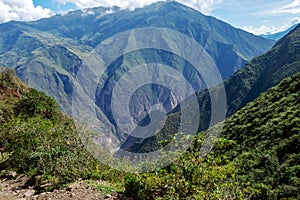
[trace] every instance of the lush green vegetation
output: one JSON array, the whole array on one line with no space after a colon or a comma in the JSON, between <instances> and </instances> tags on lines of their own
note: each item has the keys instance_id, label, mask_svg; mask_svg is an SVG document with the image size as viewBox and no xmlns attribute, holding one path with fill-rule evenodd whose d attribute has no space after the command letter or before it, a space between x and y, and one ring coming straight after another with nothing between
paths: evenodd
<instances>
[{"instance_id":1,"label":"lush green vegetation","mask_svg":"<svg viewBox=\"0 0 300 200\"><path fill-rule=\"evenodd\" d=\"M218 140L214 150L205 158L200 158L199 153L203 134L199 134L189 151L167 168L151 173L132 175L126 179L126 192L139 199L158 197L165 199L282 199L300 199L300 181L300 112L299 108L300 98L300 72L298 74L281 82L279 86L274 87L231 117L226 120L223 131L222 138Z\"/></svg>"},{"instance_id":2,"label":"lush green vegetation","mask_svg":"<svg viewBox=\"0 0 300 200\"><path fill-rule=\"evenodd\" d=\"M42 190L49 190L55 188L61 187L66 184L79 179L98 179L116 182L121 186L124 174L99 164L89 153L81 142L77 134L75 125L73 121L61 113L57 104L54 100L42 93L27 87L19 80L13 70L5 69L0 72L0 144L5 151L6 156L2 156L0 162L0 170L4 170L0 173L6 175L8 171L15 171L18 173L26 174L30 179L28 184L33 185Z\"/></svg>"},{"instance_id":3,"label":"lush green vegetation","mask_svg":"<svg viewBox=\"0 0 300 200\"><path fill-rule=\"evenodd\" d=\"M157 198L166 199L246 199L250 197L258 191L252 188L250 184L246 182L242 182L237 176L238 170L227 158L221 156L217 157L213 152L203 159L200 155L200 147L203 140L203 134L200 134L195 141L191 149L169 166L153 173L136 174L127 177L125 185L126 187L126 194L132 196L136 199L153 199ZM221 148L227 148L235 143L229 140L220 140L217 145Z\"/></svg>"},{"instance_id":4,"label":"lush green vegetation","mask_svg":"<svg viewBox=\"0 0 300 200\"><path fill-rule=\"evenodd\" d=\"M250 182L256 189L260 191L260 195L254 196L260 199L300 198L300 126L300 112L299 108L300 98L300 73L296 75L286 79L278 86L271 89L262 95L256 100L250 103L226 121L223 134L227 138L236 141L236 145L231 149L224 151L219 151L220 154L225 156L232 161L239 170L239 176L245 182Z\"/></svg>"}]
</instances>

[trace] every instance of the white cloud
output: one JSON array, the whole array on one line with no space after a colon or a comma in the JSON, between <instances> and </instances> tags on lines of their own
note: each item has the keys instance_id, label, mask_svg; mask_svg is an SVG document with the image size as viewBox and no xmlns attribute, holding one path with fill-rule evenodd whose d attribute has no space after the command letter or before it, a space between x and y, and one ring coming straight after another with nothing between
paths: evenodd
<instances>
[{"instance_id":1,"label":"white cloud","mask_svg":"<svg viewBox=\"0 0 300 200\"><path fill-rule=\"evenodd\" d=\"M0 0L0 23L2 23L7 22L12 20L23 21L31 21L52 16L54 13L49 9L42 8L41 6L34 6L33 1L31 0Z\"/></svg>"},{"instance_id":2,"label":"white cloud","mask_svg":"<svg viewBox=\"0 0 300 200\"><path fill-rule=\"evenodd\" d=\"M33 0L0 0L0 23L7 22L12 20L23 21L33 21L38 19L43 18L49 17L55 14L54 12L49 9L38 6L34 6ZM129 9L131 10L140 7L146 6L159 1L159 0L106 0L52 0L62 4L72 3L76 5L80 9L95 7L99 6L106 7L118 6L124 9ZM205 14L209 14L214 9L224 0L176 0L179 2L193 8L197 9ZM171 1L169 0L160 0L163 1Z\"/></svg>"},{"instance_id":3,"label":"white cloud","mask_svg":"<svg viewBox=\"0 0 300 200\"><path fill-rule=\"evenodd\" d=\"M300 17L296 17L292 19L291 22L292 25L300 23Z\"/></svg>"},{"instance_id":4,"label":"white cloud","mask_svg":"<svg viewBox=\"0 0 300 200\"><path fill-rule=\"evenodd\" d=\"M252 33L256 35L269 34L271 34L279 32L286 30L285 28L284 30L285 25L281 27L270 26L262 25L261 27L255 28L251 26L248 26L241 28L248 32Z\"/></svg>"},{"instance_id":5,"label":"white cloud","mask_svg":"<svg viewBox=\"0 0 300 200\"><path fill-rule=\"evenodd\" d=\"M286 24L278 27L273 26L269 26L263 25L261 27L255 28L251 26L248 26L243 28L244 30L254 34L257 35L268 34L272 34L284 31L288 29L292 26L296 24L300 23L300 18L298 17L294 17L296 18L292 18L289 23Z\"/></svg>"},{"instance_id":6,"label":"white cloud","mask_svg":"<svg viewBox=\"0 0 300 200\"><path fill-rule=\"evenodd\" d=\"M195 9L200 11L201 12L205 14L210 14L212 10L216 9L223 1L224 0L176 0L179 2Z\"/></svg>"},{"instance_id":7,"label":"white cloud","mask_svg":"<svg viewBox=\"0 0 300 200\"><path fill-rule=\"evenodd\" d=\"M278 9L271 11L271 14L296 14L300 13L300 0L293 0L291 3L279 9Z\"/></svg>"},{"instance_id":8,"label":"white cloud","mask_svg":"<svg viewBox=\"0 0 300 200\"><path fill-rule=\"evenodd\" d=\"M79 9L94 7L100 6L105 7L109 7L116 6L120 7L124 9L132 9L149 5L155 2L158 2L159 0L106 0L56 0L57 2L65 4L68 3L72 3L76 5ZM196 9L204 13L205 14L209 14L212 10L216 8L217 5L223 1L224 0L176 0L179 2L188 6ZM162 1L171 1L169 0L160 0Z\"/></svg>"},{"instance_id":9,"label":"white cloud","mask_svg":"<svg viewBox=\"0 0 300 200\"><path fill-rule=\"evenodd\" d=\"M280 10L288 10L286 11L290 10L294 10L292 9L299 8L300 6L300 0L294 0L294 1L286 6L285 6Z\"/></svg>"}]
</instances>

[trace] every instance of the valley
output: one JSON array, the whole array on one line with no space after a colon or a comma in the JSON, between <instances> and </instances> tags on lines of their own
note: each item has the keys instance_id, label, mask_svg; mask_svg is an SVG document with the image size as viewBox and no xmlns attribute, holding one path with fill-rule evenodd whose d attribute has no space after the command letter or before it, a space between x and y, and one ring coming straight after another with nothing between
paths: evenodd
<instances>
[{"instance_id":1,"label":"valley","mask_svg":"<svg viewBox=\"0 0 300 200\"><path fill-rule=\"evenodd\" d=\"M300 198L300 50L300 25L296 24L287 30L273 34L258 36L235 27L212 16L205 15L195 9L174 1L156 3L133 9L125 9L118 7L99 7L80 9L33 21L12 21L0 24L0 200L17 199L210 199L266 199L295 200Z\"/></svg>"}]
</instances>

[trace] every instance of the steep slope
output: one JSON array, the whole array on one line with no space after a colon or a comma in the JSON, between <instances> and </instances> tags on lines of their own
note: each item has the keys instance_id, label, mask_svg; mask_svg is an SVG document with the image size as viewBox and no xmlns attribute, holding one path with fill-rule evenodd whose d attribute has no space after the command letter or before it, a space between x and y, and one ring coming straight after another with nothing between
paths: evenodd
<instances>
[{"instance_id":1,"label":"steep slope","mask_svg":"<svg viewBox=\"0 0 300 200\"><path fill-rule=\"evenodd\" d=\"M246 62L268 50L275 43L270 40L266 40L235 28L227 24L212 17L205 16L195 10L182 5L176 2L166 2L168 3L159 2L146 7L137 9L133 11L126 11L115 8L110 9L102 8L89 9L82 11L76 11L62 17L58 16L49 19L45 19L37 22L29 23L28 25L41 31L56 33L61 36L67 36L74 40L92 47L96 47L101 42L114 35L128 30L145 27L158 27L167 28L178 31L193 38L203 46L211 55L215 60L221 72L223 78L226 78L234 72L242 67Z\"/></svg>"},{"instance_id":2,"label":"steep slope","mask_svg":"<svg viewBox=\"0 0 300 200\"><path fill-rule=\"evenodd\" d=\"M9 121L14 115L14 104L24 96L26 92L28 92L29 88L18 79L13 71L6 68L2 68L0 65L0 126L4 123Z\"/></svg>"},{"instance_id":3,"label":"steep slope","mask_svg":"<svg viewBox=\"0 0 300 200\"><path fill-rule=\"evenodd\" d=\"M261 94L258 98L236 113L225 121L221 137L212 152L205 158L201 158L201 147L203 139L203 134L199 134L189 151L167 168L151 173L134 175L128 179L127 191L137 198L142 199L143 195L152 197L163 196L165 200L169 198L190 199L299 199L300 181L300 113L299 107L300 103L300 72L295 75L285 79L278 85ZM219 126L217 125L206 133L208 134Z\"/></svg>"},{"instance_id":4,"label":"steep slope","mask_svg":"<svg viewBox=\"0 0 300 200\"><path fill-rule=\"evenodd\" d=\"M226 92L227 102L227 116L230 116L250 102L257 98L261 93L267 91L270 87L274 86L284 79L300 71L300 25L297 27L286 36L277 42L277 44L267 53L254 59L242 69L226 80L225 80L224 84ZM177 107L173 113L169 117L168 122L162 130L160 134L151 138L146 139L142 143L138 143L130 148L134 151L139 151L144 148L142 151L147 151L156 149L157 143L152 141L160 140L170 133L176 133L180 118L180 107ZM211 117L211 109L210 94L206 89L197 94L200 108L200 113L202 117L199 123L199 131L208 130ZM127 147L133 144L125 142L126 149ZM132 138L127 141L132 141ZM210 92L213 93L214 89Z\"/></svg>"},{"instance_id":5,"label":"steep slope","mask_svg":"<svg viewBox=\"0 0 300 200\"><path fill-rule=\"evenodd\" d=\"M300 25L299 25L286 36L277 42L277 43L272 49L272 50L262 56L257 58L253 60L243 69L230 78L225 82L225 86L227 94L228 110L228 116L229 116L248 103L258 97L260 93L265 91L269 88L279 83L283 79L292 75L300 71ZM238 82L243 83L243 86L238 88L236 86Z\"/></svg>"},{"instance_id":6,"label":"steep slope","mask_svg":"<svg viewBox=\"0 0 300 200\"><path fill-rule=\"evenodd\" d=\"M18 188L19 194L10 190L12 196L5 197L5 193L11 186L5 185L2 192L0 189L0 198L9 199L14 199L32 196L43 191L49 191L67 186L66 185L79 179L100 179L122 184L122 179L123 173L115 171L99 163L86 149L77 133L74 121L59 111L59 106L51 97L47 96L43 93L29 87L18 78L14 70L0 67L0 172L0 187L4 179L9 182L16 183L21 180L22 188ZM25 196L26 190L31 190Z\"/></svg>"},{"instance_id":7,"label":"steep slope","mask_svg":"<svg viewBox=\"0 0 300 200\"><path fill-rule=\"evenodd\" d=\"M259 189L261 193L257 195L257 199L299 198L300 164L299 159L300 145L300 112L299 108L300 102L300 73L284 80L277 86L263 94L256 100L250 103L227 120L226 120L223 132L223 136L229 139L236 141L236 145L224 153L228 158L233 160L239 170L240 175L244 181L250 181L255 188Z\"/></svg>"},{"instance_id":8,"label":"steep slope","mask_svg":"<svg viewBox=\"0 0 300 200\"><path fill-rule=\"evenodd\" d=\"M227 116L230 116L260 95L260 93L267 91L271 87L277 85L282 80L300 71L300 25L297 27L286 36L277 42L275 46L267 53L254 59L242 69L226 80L224 83L227 99ZM205 111L210 109L209 96L207 91L203 91L198 94L199 98L199 103L204 107Z\"/></svg>"}]
</instances>

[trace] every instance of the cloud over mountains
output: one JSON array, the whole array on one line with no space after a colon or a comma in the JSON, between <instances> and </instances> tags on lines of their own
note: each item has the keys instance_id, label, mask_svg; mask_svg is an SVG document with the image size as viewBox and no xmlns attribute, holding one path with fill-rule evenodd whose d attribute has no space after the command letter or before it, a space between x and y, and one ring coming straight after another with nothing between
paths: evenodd
<instances>
[{"instance_id":1,"label":"cloud over mountains","mask_svg":"<svg viewBox=\"0 0 300 200\"><path fill-rule=\"evenodd\" d=\"M38 19L52 16L54 14L51 10L46 8L42 8L41 6L34 6L33 1L31 0L0 0L0 23L2 23L7 22L12 20L25 21L31 21L36 20Z\"/></svg>"},{"instance_id":2,"label":"cloud over mountains","mask_svg":"<svg viewBox=\"0 0 300 200\"><path fill-rule=\"evenodd\" d=\"M300 12L300 0L266 0L257 4L251 0L237 1L239 0L175 0L178 2L193 8L207 15L213 15L224 21L226 21L237 27L239 27L247 31L258 35L283 31L295 24L300 22L300 19L298 15ZM57 13L65 13L73 9L82 9L100 6L107 7L117 6L123 9L134 9L138 7L142 7L160 1L174 1L172 0L0 0L0 23L8 22L12 20L23 21L32 21L52 16ZM42 5L50 8L45 8L37 5ZM275 20L278 22L269 23ZM265 21L270 21L267 23L263 22Z\"/></svg>"},{"instance_id":3,"label":"cloud over mountains","mask_svg":"<svg viewBox=\"0 0 300 200\"><path fill-rule=\"evenodd\" d=\"M146 5L149 5L155 2L158 2L158 0L138 0L140 1L134 0L125 0L127 1L121 0L70 0L55 0L62 4L71 3L75 4L78 8L86 8L100 6L107 7L118 6L122 8L124 8L133 9L138 7L142 7ZM223 1L224 0L177 0L177 2L179 2L188 6L196 9L206 14L208 14L216 5L217 4ZM169 0L159 0L162 1L171 1Z\"/></svg>"},{"instance_id":4,"label":"cloud over mountains","mask_svg":"<svg viewBox=\"0 0 300 200\"><path fill-rule=\"evenodd\" d=\"M54 13L53 11L47 8L43 8L40 6L35 6L32 0L0 0L0 23L8 22L12 20L25 21L31 21L52 16ZM138 7L142 7L159 1L157 0L104 0L52 0L53 4L55 4L59 7L60 4L65 4L70 3L75 4L77 8L81 9L100 6L107 7L117 6L126 9L133 9ZM178 0L178 2L182 3L190 7L197 9L205 14L209 14L212 9L216 6L216 4L221 2L224 0ZM171 1L169 0L161 0L164 1Z\"/></svg>"}]
</instances>

